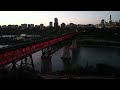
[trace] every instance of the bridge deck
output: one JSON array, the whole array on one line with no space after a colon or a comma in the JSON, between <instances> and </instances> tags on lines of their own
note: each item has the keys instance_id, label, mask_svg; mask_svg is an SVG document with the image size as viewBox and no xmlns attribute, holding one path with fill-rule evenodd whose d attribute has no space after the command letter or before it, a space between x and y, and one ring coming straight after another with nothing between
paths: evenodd
<instances>
[{"instance_id":1,"label":"bridge deck","mask_svg":"<svg viewBox=\"0 0 120 90\"><path fill-rule=\"evenodd\" d=\"M51 45L57 43L61 41L66 40L71 38L77 34L78 34L78 32L74 32L66 35L63 35L59 37L54 38L50 40L44 41L39 41L31 42L19 45L7 47L8 48L4 48L0 50L0 67L10 63L15 60L22 60L20 59L24 58L29 55L36 52L41 50L42 49Z\"/></svg>"}]
</instances>

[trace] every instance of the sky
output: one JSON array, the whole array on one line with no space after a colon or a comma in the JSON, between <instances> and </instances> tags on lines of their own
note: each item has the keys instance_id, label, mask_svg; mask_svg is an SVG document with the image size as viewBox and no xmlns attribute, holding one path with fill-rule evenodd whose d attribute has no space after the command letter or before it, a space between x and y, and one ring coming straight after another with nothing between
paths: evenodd
<instances>
[{"instance_id":1,"label":"sky","mask_svg":"<svg viewBox=\"0 0 120 90\"><path fill-rule=\"evenodd\" d=\"M25 23L28 24L32 24L36 25L45 24L43 25L48 26L50 21L51 22L55 23L54 22L54 18L58 18L58 21L59 25L64 22L66 24L72 23L79 24L99 24L102 19L109 20L109 15L113 16L112 17L112 21L119 21L120 19L120 11L0 11L0 25L10 25L8 24L15 25L15 24L20 25Z\"/></svg>"}]
</instances>

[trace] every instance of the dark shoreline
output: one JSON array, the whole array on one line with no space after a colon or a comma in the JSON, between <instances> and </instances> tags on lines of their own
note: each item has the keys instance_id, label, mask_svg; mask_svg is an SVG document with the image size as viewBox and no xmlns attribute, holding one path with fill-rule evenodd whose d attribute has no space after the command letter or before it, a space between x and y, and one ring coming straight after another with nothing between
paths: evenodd
<instances>
[{"instance_id":1,"label":"dark shoreline","mask_svg":"<svg viewBox=\"0 0 120 90\"><path fill-rule=\"evenodd\" d=\"M81 46L88 47L103 47L108 48L106 47L111 48L120 48L120 42L116 41L100 40L90 39L85 39L81 40L77 40L77 45L79 49Z\"/></svg>"}]
</instances>

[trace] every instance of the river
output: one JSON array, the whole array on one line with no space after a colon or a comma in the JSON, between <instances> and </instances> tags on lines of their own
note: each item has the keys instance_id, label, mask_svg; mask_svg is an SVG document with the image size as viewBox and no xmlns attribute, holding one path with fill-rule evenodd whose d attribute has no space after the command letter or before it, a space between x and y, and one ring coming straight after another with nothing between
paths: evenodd
<instances>
[{"instance_id":1,"label":"river","mask_svg":"<svg viewBox=\"0 0 120 90\"><path fill-rule=\"evenodd\" d=\"M52 55L50 56L52 56L51 60L52 72L62 71L64 70L66 66L64 66L69 64L70 66L70 67L74 68L79 67L83 67L90 66L94 67L98 64L105 64L118 68L120 68L120 48L104 47L87 47L81 46L80 48L72 49L70 51L71 56L71 60L67 61L67 63L66 65L66 62L63 62L63 60L61 58L63 54L63 49L65 48L62 48ZM41 71L41 58L42 52L40 51L35 53L31 56L33 56L33 60L35 68L35 70L39 71L40 73ZM20 62L19 60L18 65Z\"/></svg>"},{"instance_id":2,"label":"river","mask_svg":"<svg viewBox=\"0 0 120 90\"><path fill-rule=\"evenodd\" d=\"M95 47L96 48L90 47L82 47L72 50L71 51L71 60L69 62L73 68L79 66L86 67L86 65L92 66L95 67L97 63L98 64L107 64L114 67L120 67L120 48L113 48L107 47L109 48L105 47L104 48L102 47L97 48ZM61 58L61 57L63 53L63 48L61 48L61 49L52 55L52 60L51 58L52 66L52 72L60 71L64 70L64 65L65 65L62 59ZM33 56L35 67L36 70L41 71L41 53L42 55L41 51L38 52L33 54Z\"/></svg>"}]
</instances>

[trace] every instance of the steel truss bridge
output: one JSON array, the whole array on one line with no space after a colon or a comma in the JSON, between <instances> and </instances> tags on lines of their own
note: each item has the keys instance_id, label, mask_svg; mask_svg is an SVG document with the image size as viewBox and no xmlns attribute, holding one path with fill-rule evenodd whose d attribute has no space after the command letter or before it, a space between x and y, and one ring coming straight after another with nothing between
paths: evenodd
<instances>
[{"instance_id":1,"label":"steel truss bridge","mask_svg":"<svg viewBox=\"0 0 120 90\"><path fill-rule=\"evenodd\" d=\"M56 52L56 51L64 46L69 43L70 45L71 43L71 42L78 34L78 32L73 32L71 33L57 37L49 40L41 41L38 40L38 41L31 42L18 45L14 46L10 46L5 48L2 48L0 51L0 68L4 68L4 66L11 63L13 64L13 68L16 68L16 62L21 60L21 68L22 66L24 63L24 62L27 63L27 57L30 57L31 59L31 64L34 70L34 68L32 56L32 54L41 50L42 50L42 56L44 56L48 55L48 56Z\"/></svg>"}]
</instances>

